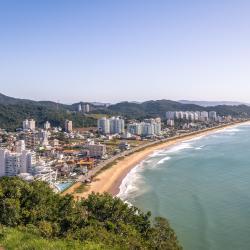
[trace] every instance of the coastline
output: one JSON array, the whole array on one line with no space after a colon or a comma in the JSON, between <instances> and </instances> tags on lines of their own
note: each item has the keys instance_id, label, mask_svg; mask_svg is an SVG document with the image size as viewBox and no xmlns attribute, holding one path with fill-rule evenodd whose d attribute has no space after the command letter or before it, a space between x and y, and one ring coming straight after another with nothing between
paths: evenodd
<instances>
[{"instance_id":1,"label":"coastline","mask_svg":"<svg viewBox=\"0 0 250 250\"><path fill-rule=\"evenodd\" d=\"M205 136L212 134L221 130L241 125L245 123L250 123L247 121L245 122L237 123L225 125L219 127L211 128L201 131L199 131L177 137L171 138L167 141L151 146L149 146L144 149L127 156L123 159L120 160L111 167L100 173L93 180L82 193L74 193L74 190L78 188L82 183L78 182L65 191L63 194L72 194L77 199L86 198L89 194L93 192L98 193L102 193L107 192L114 196L118 194L120 190L120 186L123 180L132 169L151 154L158 150L166 149L184 141L196 138L196 137Z\"/></svg>"}]
</instances>

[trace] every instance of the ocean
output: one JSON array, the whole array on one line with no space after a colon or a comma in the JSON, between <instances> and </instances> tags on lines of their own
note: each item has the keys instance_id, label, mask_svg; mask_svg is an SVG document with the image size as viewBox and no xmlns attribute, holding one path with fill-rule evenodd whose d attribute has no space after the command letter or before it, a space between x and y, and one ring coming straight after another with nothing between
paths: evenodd
<instances>
[{"instance_id":1,"label":"ocean","mask_svg":"<svg viewBox=\"0 0 250 250\"><path fill-rule=\"evenodd\" d=\"M155 152L135 167L124 179L120 187L119 197L145 211L151 210L153 216L161 216L166 217L177 234L179 240L185 250L245 250L250 249L250 125L238 125L240 126L225 129L206 136L201 136L175 145L167 149Z\"/></svg>"}]
</instances>

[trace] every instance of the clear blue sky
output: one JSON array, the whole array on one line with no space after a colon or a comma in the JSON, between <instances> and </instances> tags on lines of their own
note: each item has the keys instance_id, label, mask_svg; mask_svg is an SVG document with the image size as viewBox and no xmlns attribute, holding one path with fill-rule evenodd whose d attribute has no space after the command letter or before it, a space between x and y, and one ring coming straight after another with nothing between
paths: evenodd
<instances>
[{"instance_id":1,"label":"clear blue sky","mask_svg":"<svg viewBox=\"0 0 250 250\"><path fill-rule=\"evenodd\" d=\"M172 0L64 0L0 0L0 92L11 96L41 100L59 100L66 103L81 101L93 101L116 102L125 100L138 101L153 99L227 100L250 101L250 1L234 0L184 1Z\"/></svg>"}]
</instances>

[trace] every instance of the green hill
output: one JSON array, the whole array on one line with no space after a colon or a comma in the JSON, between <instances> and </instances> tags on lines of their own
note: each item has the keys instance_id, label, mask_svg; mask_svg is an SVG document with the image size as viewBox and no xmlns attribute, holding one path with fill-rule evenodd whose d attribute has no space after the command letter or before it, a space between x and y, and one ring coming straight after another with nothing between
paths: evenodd
<instances>
[{"instance_id":1,"label":"green hill","mask_svg":"<svg viewBox=\"0 0 250 250\"><path fill-rule=\"evenodd\" d=\"M204 107L193 104L184 104L177 102L169 100L158 100L156 101L149 101L138 104L139 103L134 103L124 102L109 106L106 111L112 114L114 113L131 118L139 118L143 119L144 118L155 117L159 116L165 118L166 111L210 111L212 110L217 112L220 116L227 115L231 115L237 117L241 117L245 118L250 116L250 107L245 105L231 106L226 105L222 105L210 107Z\"/></svg>"},{"instance_id":2,"label":"green hill","mask_svg":"<svg viewBox=\"0 0 250 250\"><path fill-rule=\"evenodd\" d=\"M176 236L166 219L158 217L153 220L150 213L145 213L133 206L129 206L118 198L113 198L107 194L91 194L89 197L78 202L73 200L72 196L62 196L54 193L46 183L35 181L37 182L28 183L16 177L11 178L3 177L0 181L0 246L9 249L99 249L122 249L126 250L135 249L152 249L177 250L181 249Z\"/></svg>"},{"instance_id":3,"label":"green hill","mask_svg":"<svg viewBox=\"0 0 250 250\"><path fill-rule=\"evenodd\" d=\"M83 127L96 126L97 122L95 118L75 111L77 111L78 104L67 105L48 101L35 101L23 99L19 99L0 94L0 128L4 128L9 130L13 130L21 126L24 119L29 118L34 118L40 127L47 120L51 122L52 125L57 126L63 126L64 120L68 119L73 121L73 127ZM232 106L222 105L211 107L204 107L193 104L185 104L169 100L159 100L155 101L149 101L141 103L127 102L123 102L108 106L109 107L101 106L93 106L92 114L120 115L126 118L135 119L141 119L160 116L160 117L165 118L166 111L174 111L178 110L187 111L200 111L204 110L209 111L214 110L220 115L231 115L235 117L244 117L242 118L250 117L250 107L245 105Z\"/></svg>"},{"instance_id":4,"label":"green hill","mask_svg":"<svg viewBox=\"0 0 250 250\"><path fill-rule=\"evenodd\" d=\"M73 111L73 107L70 105L59 104L54 102L46 101L36 101L21 99L14 98L10 97L0 94L0 127L9 130L14 130L17 128L22 126L22 121L27 118L34 118L37 122L38 126L42 126L44 122L48 120L53 126L59 126L63 127L65 119L73 120L74 127L92 126L96 126L96 119L88 117L83 114L79 113Z\"/></svg>"}]
</instances>

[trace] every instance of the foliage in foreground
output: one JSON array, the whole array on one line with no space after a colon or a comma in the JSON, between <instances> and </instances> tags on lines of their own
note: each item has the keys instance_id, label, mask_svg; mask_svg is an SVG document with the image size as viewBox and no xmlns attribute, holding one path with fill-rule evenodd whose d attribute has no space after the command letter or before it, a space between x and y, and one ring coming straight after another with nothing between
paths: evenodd
<instances>
[{"instance_id":1,"label":"foliage in foreground","mask_svg":"<svg viewBox=\"0 0 250 250\"><path fill-rule=\"evenodd\" d=\"M10 228L2 227L0 230L0 245L7 249L24 250L22 249L29 250L33 249L38 250L69 250L67 249L74 250L107 250L110 248L105 247L105 245L92 242L87 242L83 243L79 241L72 240L54 239L47 239L40 236L31 229L26 227Z\"/></svg>"},{"instance_id":2,"label":"foliage in foreground","mask_svg":"<svg viewBox=\"0 0 250 250\"><path fill-rule=\"evenodd\" d=\"M9 178L5 177L0 179L0 223L2 226L0 233L0 244L8 249L117 249L159 249L170 250L181 249L178 243L175 233L170 227L166 219L162 218L155 218L153 225L150 221L150 213L144 213L134 206L129 206L118 198L113 198L107 194L91 194L88 198L78 202L74 201L72 196L61 196L52 192L52 191L46 183L40 182L27 183L17 178Z\"/></svg>"}]
</instances>

